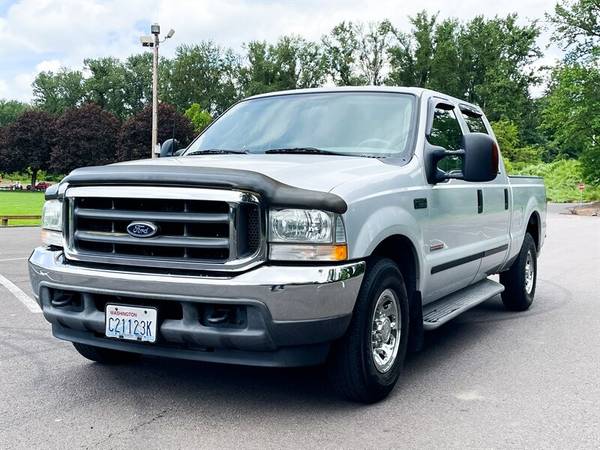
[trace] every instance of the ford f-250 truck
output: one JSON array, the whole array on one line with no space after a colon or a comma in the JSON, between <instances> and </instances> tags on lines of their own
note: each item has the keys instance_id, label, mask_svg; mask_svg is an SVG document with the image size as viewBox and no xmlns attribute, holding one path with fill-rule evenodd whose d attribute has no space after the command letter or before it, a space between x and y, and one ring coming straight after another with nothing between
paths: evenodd
<instances>
[{"instance_id":1,"label":"ford f-250 truck","mask_svg":"<svg viewBox=\"0 0 600 450\"><path fill-rule=\"evenodd\" d=\"M437 92L413 88L369 87L300 90L259 95L240 101L223 114L188 147L178 152L172 140L163 144L161 158L77 169L46 192L42 230L43 246L35 249L28 262L33 289L56 338L72 341L82 356L103 363L126 362L141 354L217 362L266 366L294 366L327 364L333 386L345 396L365 403L385 398L398 379L407 350L418 350L425 331L437 328L468 309L499 294L508 310L523 311L531 305L536 287L536 260L544 241L546 209L544 182L539 178L507 176L492 129L479 107ZM499 273L499 283L488 278Z\"/></svg>"}]
</instances>

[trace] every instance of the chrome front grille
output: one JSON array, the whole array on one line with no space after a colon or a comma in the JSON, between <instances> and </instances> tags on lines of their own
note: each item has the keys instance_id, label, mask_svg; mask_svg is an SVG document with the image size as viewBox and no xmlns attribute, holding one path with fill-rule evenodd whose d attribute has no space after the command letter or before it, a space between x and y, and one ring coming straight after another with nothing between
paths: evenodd
<instances>
[{"instance_id":1,"label":"chrome front grille","mask_svg":"<svg viewBox=\"0 0 600 450\"><path fill-rule=\"evenodd\" d=\"M67 189L66 195L69 206L66 255L69 259L99 263L180 269L218 270L222 271L241 270L264 259L264 240L263 223L259 201L255 195L245 192L208 189L179 188L175 187L108 186L104 187L75 187ZM146 238L131 236L126 229L133 222L149 223L158 230L154 236Z\"/></svg>"}]
</instances>

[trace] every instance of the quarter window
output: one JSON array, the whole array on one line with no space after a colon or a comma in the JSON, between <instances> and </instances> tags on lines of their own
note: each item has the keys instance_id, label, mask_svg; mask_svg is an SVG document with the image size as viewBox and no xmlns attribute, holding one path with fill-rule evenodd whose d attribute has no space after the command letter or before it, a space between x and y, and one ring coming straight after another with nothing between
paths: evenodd
<instances>
[{"instance_id":1,"label":"quarter window","mask_svg":"<svg viewBox=\"0 0 600 450\"><path fill-rule=\"evenodd\" d=\"M468 127L470 132L475 132L489 134L483 121L482 116L478 115L470 114L464 111L461 111L464 119Z\"/></svg>"}]
</instances>

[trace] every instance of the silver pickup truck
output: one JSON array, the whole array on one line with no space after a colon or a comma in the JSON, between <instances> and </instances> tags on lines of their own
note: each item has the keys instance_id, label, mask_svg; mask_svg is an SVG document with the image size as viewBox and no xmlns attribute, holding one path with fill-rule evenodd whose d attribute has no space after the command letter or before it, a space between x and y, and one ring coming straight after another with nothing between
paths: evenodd
<instances>
[{"instance_id":1,"label":"silver pickup truck","mask_svg":"<svg viewBox=\"0 0 600 450\"><path fill-rule=\"evenodd\" d=\"M42 230L43 246L34 250L29 261L31 284L55 337L70 341L84 357L103 363L128 362L141 354L225 363L271 366L327 365L333 387L351 399L370 403L384 398L396 384L407 352L420 349L425 331L435 329L470 308L499 294L508 310L523 311L531 306L536 286L536 261L544 240L546 209L545 189L541 178L507 176L491 127L479 107L434 91L410 88L368 87L313 89L270 93L242 100L230 108L185 149L178 150L172 140L162 145L161 158L77 169L46 192ZM488 277L499 273L499 283Z\"/></svg>"}]
</instances>

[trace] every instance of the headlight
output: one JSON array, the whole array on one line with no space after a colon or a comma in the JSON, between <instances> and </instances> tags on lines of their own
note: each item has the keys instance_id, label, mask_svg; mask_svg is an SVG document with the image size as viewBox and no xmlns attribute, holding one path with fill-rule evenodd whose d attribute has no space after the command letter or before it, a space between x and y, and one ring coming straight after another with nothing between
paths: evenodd
<instances>
[{"instance_id":1,"label":"headlight","mask_svg":"<svg viewBox=\"0 0 600 450\"><path fill-rule=\"evenodd\" d=\"M42 226L42 240L44 244L49 245L62 246L62 203L58 200L50 200L45 202L42 213L41 228Z\"/></svg>"},{"instance_id":2,"label":"headlight","mask_svg":"<svg viewBox=\"0 0 600 450\"><path fill-rule=\"evenodd\" d=\"M270 258L274 260L284 260L288 261L305 260L338 261L347 259L347 248L344 224L340 215L318 210L290 209L281 210L271 210L269 216L269 238L270 244L269 248Z\"/></svg>"}]
</instances>

